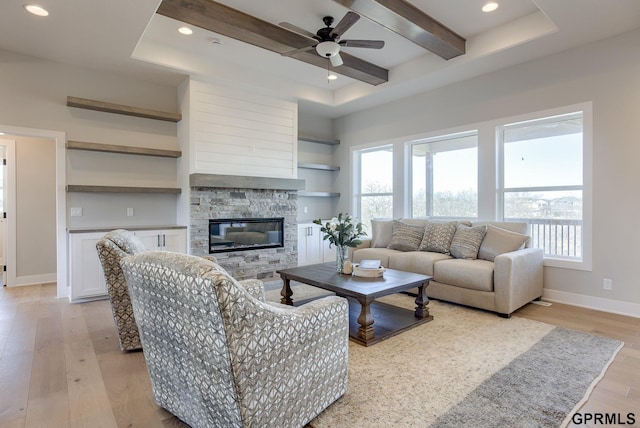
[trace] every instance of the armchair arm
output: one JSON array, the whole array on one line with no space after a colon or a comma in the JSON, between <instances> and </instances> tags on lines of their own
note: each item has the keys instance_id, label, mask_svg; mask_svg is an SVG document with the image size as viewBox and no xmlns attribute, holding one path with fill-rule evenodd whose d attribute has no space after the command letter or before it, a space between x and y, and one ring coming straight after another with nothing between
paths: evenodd
<instances>
[{"instance_id":1,"label":"armchair arm","mask_svg":"<svg viewBox=\"0 0 640 428\"><path fill-rule=\"evenodd\" d=\"M322 410L346 392L348 368L348 304L345 298L331 296L316 300L299 307L285 307L257 301L248 302L229 312L229 319L226 319L231 359L243 420L247 426L270 426L276 420L283 426L304 426ZM292 403L282 407L281 403ZM299 401L304 396L304 402Z\"/></svg>"},{"instance_id":2,"label":"armchair arm","mask_svg":"<svg viewBox=\"0 0 640 428\"><path fill-rule=\"evenodd\" d=\"M263 281L256 279L247 279L238 281L241 286L250 294L257 299L264 302L265 301L264 292L264 288Z\"/></svg>"},{"instance_id":3,"label":"armchair arm","mask_svg":"<svg viewBox=\"0 0 640 428\"><path fill-rule=\"evenodd\" d=\"M541 297L543 293L543 250L536 248L523 249L499 255L495 258L494 275L494 284L496 311L501 314L509 314L532 300Z\"/></svg>"}]
</instances>

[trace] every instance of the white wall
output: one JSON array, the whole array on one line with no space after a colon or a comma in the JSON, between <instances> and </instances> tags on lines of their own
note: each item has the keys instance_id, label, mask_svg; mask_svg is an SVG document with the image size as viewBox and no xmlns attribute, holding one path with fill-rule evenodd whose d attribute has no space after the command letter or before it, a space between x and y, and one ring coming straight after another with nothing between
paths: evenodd
<instances>
[{"instance_id":1,"label":"white wall","mask_svg":"<svg viewBox=\"0 0 640 428\"><path fill-rule=\"evenodd\" d=\"M99 143L177 150L176 124L148 119L84 110L66 106L66 96L73 96L165 111L178 112L176 88L151 83L116 75L61 64L0 50L0 125L66 132L66 139ZM67 151L67 184L138 185L153 185L158 187L175 186L177 181L175 161L160 158ZM74 193L69 195L69 207L82 207L85 214L81 217L68 217L69 228L91 226L123 226L143 224L161 225L176 224L176 196L155 198L129 196L120 198L101 198L102 194ZM127 218L125 210L132 206L139 215ZM145 217L149 212L154 215Z\"/></svg>"},{"instance_id":2,"label":"white wall","mask_svg":"<svg viewBox=\"0 0 640 428\"><path fill-rule=\"evenodd\" d=\"M637 223L637 214L640 210L640 194L637 189L640 178L640 145L636 141L640 132L640 31L634 31L610 39L516 66L354 114L336 120L336 137L342 141L337 158L344 170L350 170L348 147L441 130L589 101L593 101L593 271L584 271L545 267L545 292L554 297L579 304L626 313L639 312L640 290L637 270L639 251L636 246L640 239L640 228ZM338 187L342 193L351 195L349 174L340 174ZM613 278L613 291L605 291L602 286L602 278ZM351 197L340 198L340 210L349 210Z\"/></svg>"},{"instance_id":3,"label":"white wall","mask_svg":"<svg viewBox=\"0 0 640 428\"><path fill-rule=\"evenodd\" d=\"M187 109L184 105L182 110L189 113L189 117L184 117L180 127L189 126L189 141L181 141L181 145L189 144L189 173L198 173L261 177L297 178L297 104L291 101L258 95L240 90L197 81L192 79L187 87L180 89L189 91L188 96L180 95L190 103Z\"/></svg>"},{"instance_id":4,"label":"white wall","mask_svg":"<svg viewBox=\"0 0 640 428\"><path fill-rule=\"evenodd\" d=\"M56 267L56 220L55 141L49 139L12 136L16 143L16 218L14 224L16 228L16 252L15 257L17 278L28 277L49 276L55 279Z\"/></svg>"}]
</instances>

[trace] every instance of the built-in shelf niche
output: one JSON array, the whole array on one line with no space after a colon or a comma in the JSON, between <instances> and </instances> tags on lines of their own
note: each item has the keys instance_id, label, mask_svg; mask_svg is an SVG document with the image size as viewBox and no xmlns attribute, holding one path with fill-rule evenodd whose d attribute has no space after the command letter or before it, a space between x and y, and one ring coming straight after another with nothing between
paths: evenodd
<instances>
[{"instance_id":1,"label":"built-in shelf niche","mask_svg":"<svg viewBox=\"0 0 640 428\"><path fill-rule=\"evenodd\" d=\"M305 169L332 172L340 171L340 166L316 163L298 163L298 169ZM326 198L339 198L341 193L329 191L301 191L297 193L299 197ZM336 146L340 144L340 141L336 139L326 139L307 136L298 136L298 140L300 141L331 146Z\"/></svg>"}]
</instances>

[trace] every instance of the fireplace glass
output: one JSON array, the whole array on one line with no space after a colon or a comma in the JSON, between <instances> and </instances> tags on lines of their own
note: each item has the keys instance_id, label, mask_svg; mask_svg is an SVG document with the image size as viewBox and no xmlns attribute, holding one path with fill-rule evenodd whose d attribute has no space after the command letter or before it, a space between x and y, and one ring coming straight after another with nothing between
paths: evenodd
<instances>
[{"instance_id":1,"label":"fireplace glass","mask_svg":"<svg viewBox=\"0 0 640 428\"><path fill-rule=\"evenodd\" d=\"M284 235L283 230L284 222L284 218L236 218L232 219L209 219L209 253L236 251L270 248L284 247Z\"/></svg>"}]
</instances>

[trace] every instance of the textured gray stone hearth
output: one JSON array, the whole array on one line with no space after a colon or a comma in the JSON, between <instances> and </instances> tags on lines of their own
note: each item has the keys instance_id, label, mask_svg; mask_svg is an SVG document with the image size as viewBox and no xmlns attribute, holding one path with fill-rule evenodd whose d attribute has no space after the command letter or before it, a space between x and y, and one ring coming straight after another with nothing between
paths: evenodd
<instances>
[{"instance_id":1,"label":"textured gray stone hearth","mask_svg":"<svg viewBox=\"0 0 640 428\"><path fill-rule=\"evenodd\" d=\"M191 192L190 221L191 255L208 255L208 219L233 218L261 218L284 217L284 247L230 252L220 252L212 254L225 269L236 279L245 279L250 278L267 279L276 276L276 270L297 266L297 190L262 189L238 187L201 187L192 185ZM251 177L236 177L236 184L245 183L243 179Z\"/></svg>"}]
</instances>

